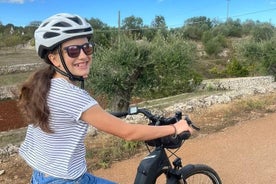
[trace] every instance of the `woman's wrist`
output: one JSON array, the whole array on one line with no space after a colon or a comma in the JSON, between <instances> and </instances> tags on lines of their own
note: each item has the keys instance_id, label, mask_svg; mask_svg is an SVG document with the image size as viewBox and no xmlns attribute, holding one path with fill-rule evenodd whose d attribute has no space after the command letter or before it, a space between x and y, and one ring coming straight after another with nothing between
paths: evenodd
<instances>
[{"instance_id":1,"label":"woman's wrist","mask_svg":"<svg viewBox=\"0 0 276 184\"><path fill-rule=\"evenodd\" d=\"M174 129L174 135L173 133L172 138L176 138L177 136L177 130L174 124L171 124L171 125Z\"/></svg>"}]
</instances>

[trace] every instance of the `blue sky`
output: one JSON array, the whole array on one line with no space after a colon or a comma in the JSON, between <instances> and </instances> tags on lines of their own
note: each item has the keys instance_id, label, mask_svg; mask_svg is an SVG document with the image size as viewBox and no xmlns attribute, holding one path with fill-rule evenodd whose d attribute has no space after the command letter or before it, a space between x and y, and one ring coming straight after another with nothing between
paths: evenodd
<instances>
[{"instance_id":1,"label":"blue sky","mask_svg":"<svg viewBox=\"0 0 276 184\"><path fill-rule=\"evenodd\" d=\"M97 18L108 25L117 27L118 23L118 12L120 11L121 20L132 15L142 18L144 25L150 25L156 15L160 15L164 16L166 23L168 27L181 27L186 19L199 16L205 16L212 19L216 19L220 21L225 21L228 16L234 19L240 18L243 22L247 19L258 20L262 22L269 22L276 25L276 0L0 0L0 22L4 25L10 23L19 26L27 26L32 21L41 21L50 16L57 13L65 12L78 14L88 19L92 18Z\"/></svg>"}]
</instances>

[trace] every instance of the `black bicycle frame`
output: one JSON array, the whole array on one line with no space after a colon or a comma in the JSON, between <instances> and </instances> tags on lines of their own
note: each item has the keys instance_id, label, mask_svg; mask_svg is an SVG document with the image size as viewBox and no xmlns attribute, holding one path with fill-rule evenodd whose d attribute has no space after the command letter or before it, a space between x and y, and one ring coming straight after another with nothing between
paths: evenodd
<instances>
[{"instance_id":1,"label":"black bicycle frame","mask_svg":"<svg viewBox=\"0 0 276 184\"><path fill-rule=\"evenodd\" d=\"M135 184L151 184L155 183L156 178L160 175L166 171L170 170L172 166L168 158L164 148L160 147L157 147L157 148L145 157L140 163L138 167L136 177L134 183Z\"/></svg>"}]
</instances>

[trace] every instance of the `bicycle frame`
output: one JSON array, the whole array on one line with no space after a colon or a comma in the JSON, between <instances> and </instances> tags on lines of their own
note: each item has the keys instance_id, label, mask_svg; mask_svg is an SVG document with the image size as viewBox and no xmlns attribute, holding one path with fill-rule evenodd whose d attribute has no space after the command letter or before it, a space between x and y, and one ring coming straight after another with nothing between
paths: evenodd
<instances>
[{"instance_id":1,"label":"bicycle frame","mask_svg":"<svg viewBox=\"0 0 276 184\"><path fill-rule=\"evenodd\" d=\"M189 173L194 167L195 166L191 164L185 165L187 166L182 167L182 163L178 163L175 165L181 166L181 170L180 170L176 168L172 168L172 165L170 161L164 148L162 146L160 147L156 147L154 151L150 152L140 163L138 167L135 179L134 184L155 184L156 180L161 174L165 174L166 176L166 183L169 184L176 184L181 178L183 173ZM179 157L180 160L177 161L182 161Z\"/></svg>"},{"instance_id":2,"label":"bicycle frame","mask_svg":"<svg viewBox=\"0 0 276 184\"><path fill-rule=\"evenodd\" d=\"M140 163L138 167L137 172L135 179L134 184L151 184L155 183L156 178L166 171L167 170L172 167L170 162L165 151L162 147L157 147L157 148L145 157Z\"/></svg>"}]
</instances>

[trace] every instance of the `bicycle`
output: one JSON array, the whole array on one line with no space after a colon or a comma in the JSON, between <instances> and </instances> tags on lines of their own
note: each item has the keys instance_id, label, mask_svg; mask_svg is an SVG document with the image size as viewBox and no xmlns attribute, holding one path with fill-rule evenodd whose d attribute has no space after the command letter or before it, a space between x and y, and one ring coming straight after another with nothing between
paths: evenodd
<instances>
[{"instance_id":1,"label":"bicycle","mask_svg":"<svg viewBox=\"0 0 276 184\"><path fill-rule=\"evenodd\" d=\"M214 169L209 166L202 164L190 164L182 166L182 159L175 154L180 148L183 145L184 141L190 138L191 134L187 131L175 137L171 136L168 136L152 140L145 141L149 153L140 163L138 167L135 179L134 184L155 184L158 180L158 179L163 173L166 177L166 184L197 184L201 183L208 184L208 183L215 184L222 184L221 180L218 174ZM133 115L141 113L147 117L150 121L148 125L153 126L159 126L172 124L178 122L182 117L182 113L177 111L173 117L166 117L157 115L153 115L148 109L144 108L138 108L137 106L133 106L129 108L128 112L119 112L121 113L110 112L115 116L120 117L124 117L128 115ZM201 129L193 123L188 116L183 116L189 125L194 129L198 131ZM171 162L169 158L173 156L177 157ZM154 149L150 149L151 146ZM170 152L170 155L166 154Z\"/></svg>"}]
</instances>

